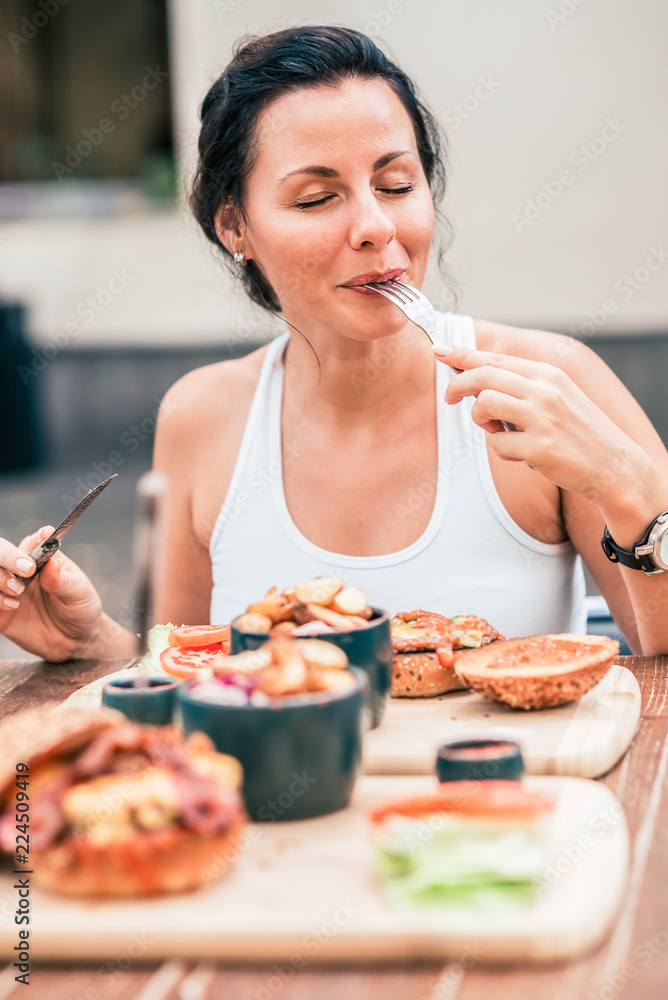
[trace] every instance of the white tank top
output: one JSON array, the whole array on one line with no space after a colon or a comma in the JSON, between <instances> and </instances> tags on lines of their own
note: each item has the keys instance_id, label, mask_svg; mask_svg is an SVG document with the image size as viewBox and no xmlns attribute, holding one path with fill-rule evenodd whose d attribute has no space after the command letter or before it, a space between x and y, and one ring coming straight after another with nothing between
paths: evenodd
<instances>
[{"instance_id":1,"label":"white tank top","mask_svg":"<svg viewBox=\"0 0 668 1000\"><path fill-rule=\"evenodd\" d=\"M370 604L392 612L421 608L446 615L473 614L485 618L507 637L535 634L586 631L585 582L580 558L570 542L547 544L528 535L508 514L496 491L489 464L484 432L472 422L470 398L450 407L442 400L451 372L444 364L436 364L438 468L419 490L412 490L403 509L398 507L396 516L409 516L414 506L433 502L433 512L424 533L411 545L398 551L378 556L353 556L327 551L309 541L294 524L285 500L282 474L281 409L284 371L282 355L290 334L285 334L270 343L258 381L229 489L212 534L210 545L213 581L211 623L227 623L275 584L280 590L320 575L336 575L366 591ZM437 312L437 342L475 347L474 323L470 317Z\"/></svg>"}]
</instances>

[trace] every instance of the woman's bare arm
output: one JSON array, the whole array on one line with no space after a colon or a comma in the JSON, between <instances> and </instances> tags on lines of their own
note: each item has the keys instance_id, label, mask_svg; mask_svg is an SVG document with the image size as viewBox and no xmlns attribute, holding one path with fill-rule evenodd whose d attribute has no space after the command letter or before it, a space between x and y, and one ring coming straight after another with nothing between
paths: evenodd
<instances>
[{"instance_id":1,"label":"woman's bare arm","mask_svg":"<svg viewBox=\"0 0 668 1000\"><path fill-rule=\"evenodd\" d=\"M456 350L448 362L467 370L449 390L448 401L477 394L473 418L492 434L492 448L501 458L526 461L561 488L564 524L576 548L582 555L617 622L633 648L648 654L668 652L668 573L652 577L608 561L599 545L606 522L616 543L629 549L642 535L655 516L668 507L668 452L640 406L600 358L584 345L568 337L480 322L475 327L481 351ZM527 429L525 433L508 436L498 432L497 417L510 420Z\"/></svg>"},{"instance_id":2,"label":"woman's bare arm","mask_svg":"<svg viewBox=\"0 0 668 1000\"><path fill-rule=\"evenodd\" d=\"M210 538L233 473L264 350L243 358L224 362L193 371L176 383L164 397L157 422L154 455L154 468L163 472L168 478L168 491L156 578L156 621L180 624L204 624L209 622L212 580L209 546Z\"/></svg>"}]
</instances>

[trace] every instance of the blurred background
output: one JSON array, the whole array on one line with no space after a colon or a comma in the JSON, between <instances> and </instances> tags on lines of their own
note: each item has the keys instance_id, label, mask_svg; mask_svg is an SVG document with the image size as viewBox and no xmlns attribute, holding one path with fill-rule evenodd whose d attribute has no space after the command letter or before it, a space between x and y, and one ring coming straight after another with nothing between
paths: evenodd
<instances>
[{"instance_id":1,"label":"blurred background","mask_svg":"<svg viewBox=\"0 0 668 1000\"><path fill-rule=\"evenodd\" d=\"M189 368L253 350L276 329L273 319L247 303L190 218L183 202L193 169L199 104L240 36L309 23L345 24L366 32L411 74L450 137L449 187L444 208L456 231L448 260L456 281L456 310L503 322L566 332L585 340L607 361L646 409L664 439L668 441L668 398L663 382L668 366L668 221L666 121L668 6L658 0L451 0L339 0L335 3L256 0L2 0L0 15L0 535L17 541L43 523L57 523L86 490L116 471L120 476L71 533L66 549L97 582L109 613L131 625L130 550L134 484L149 464L157 407L166 388ZM453 291L434 268L425 289L440 308L454 308ZM0 656L22 655L1 638Z\"/></svg>"}]
</instances>

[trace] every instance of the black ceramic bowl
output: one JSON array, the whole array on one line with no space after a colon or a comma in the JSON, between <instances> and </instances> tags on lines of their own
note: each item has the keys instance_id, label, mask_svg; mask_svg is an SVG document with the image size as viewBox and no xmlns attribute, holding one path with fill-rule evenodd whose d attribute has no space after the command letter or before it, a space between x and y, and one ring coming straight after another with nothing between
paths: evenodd
<instances>
[{"instance_id":1,"label":"black ceramic bowl","mask_svg":"<svg viewBox=\"0 0 668 1000\"><path fill-rule=\"evenodd\" d=\"M337 811L349 803L361 760L364 703L369 680L363 671L352 670L357 682L351 690L342 694L323 692L275 699L272 705L228 705L210 702L196 696L196 686L191 681L180 688L177 697L177 707L185 734L200 730L211 738L219 751L237 757L244 770L243 791L248 812L253 819L263 821L303 819Z\"/></svg>"},{"instance_id":2,"label":"black ceramic bowl","mask_svg":"<svg viewBox=\"0 0 668 1000\"><path fill-rule=\"evenodd\" d=\"M309 633L309 638L319 638L337 645L347 654L351 666L359 667L368 674L370 684L372 715L372 729L381 723L389 696L391 684L393 655L388 614L380 609L372 608L373 615L368 626L347 632L326 631L321 634ZM231 653L237 653L249 649L257 649L271 638L269 633L245 632L236 628L236 618L231 625Z\"/></svg>"},{"instance_id":3,"label":"black ceramic bowl","mask_svg":"<svg viewBox=\"0 0 668 1000\"><path fill-rule=\"evenodd\" d=\"M133 678L119 678L109 681L102 689L102 703L107 706L119 710L131 720L156 725L172 724L175 693L182 682L176 678L155 676L148 678L148 686L133 686Z\"/></svg>"},{"instance_id":4,"label":"black ceramic bowl","mask_svg":"<svg viewBox=\"0 0 668 1000\"><path fill-rule=\"evenodd\" d=\"M438 749L436 763L436 771L439 782L467 780L520 780L524 771L524 764L519 744L510 741L489 739L474 739L445 744Z\"/></svg>"}]
</instances>

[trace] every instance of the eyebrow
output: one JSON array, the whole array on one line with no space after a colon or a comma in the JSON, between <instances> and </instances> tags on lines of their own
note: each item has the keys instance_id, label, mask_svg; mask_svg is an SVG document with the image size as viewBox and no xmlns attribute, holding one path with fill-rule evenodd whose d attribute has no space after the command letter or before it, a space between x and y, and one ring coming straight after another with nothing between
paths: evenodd
<instances>
[{"instance_id":1,"label":"eyebrow","mask_svg":"<svg viewBox=\"0 0 668 1000\"><path fill-rule=\"evenodd\" d=\"M282 183L292 176L299 174L309 174L322 177L331 178L340 176L338 172L332 168L323 166L311 165L291 171L280 179L279 183ZM403 150L399 151L395 151L385 154L376 160L373 165L373 172L380 170L394 159L403 155L410 154L415 155L412 150Z\"/></svg>"}]
</instances>

